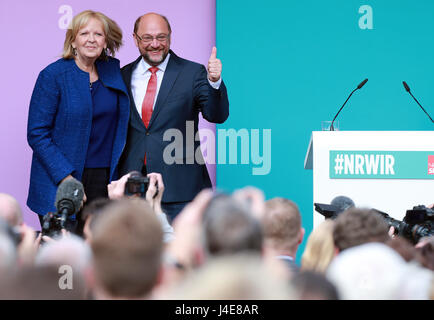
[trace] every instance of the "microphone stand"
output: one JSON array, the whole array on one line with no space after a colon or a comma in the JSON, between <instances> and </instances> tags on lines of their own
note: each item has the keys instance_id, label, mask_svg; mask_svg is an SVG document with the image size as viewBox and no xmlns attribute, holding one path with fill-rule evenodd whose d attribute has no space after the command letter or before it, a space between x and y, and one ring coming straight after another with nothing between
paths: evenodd
<instances>
[{"instance_id":1,"label":"microphone stand","mask_svg":"<svg viewBox=\"0 0 434 320\"><path fill-rule=\"evenodd\" d=\"M333 119L330 127L330 131L334 131L334 127L333 125L335 120L347 102L356 90L360 89L365 85L368 80L369 79L365 79L352 91L342 106L337 113Z\"/></svg>"}]
</instances>

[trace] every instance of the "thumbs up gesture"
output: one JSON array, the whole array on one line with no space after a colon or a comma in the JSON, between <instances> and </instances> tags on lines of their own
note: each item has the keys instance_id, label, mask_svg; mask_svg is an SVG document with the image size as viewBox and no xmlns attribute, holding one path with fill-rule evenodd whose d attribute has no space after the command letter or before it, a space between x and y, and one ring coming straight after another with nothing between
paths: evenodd
<instances>
[{"instance_id":1,"label":"thumbs up gesture","mask_svg":"<svg viewBox=\"0 0 434 320\"><path fill-rule=\"evenodd\" d=\"M220 78L221 77L222 65L221 60L216 57L217 53L217 51L216 47L213 47L210 58L209 57L207 72L208 70L208 76L209 80L213 82L217 82Z\"/></svg>"}]
</instances>

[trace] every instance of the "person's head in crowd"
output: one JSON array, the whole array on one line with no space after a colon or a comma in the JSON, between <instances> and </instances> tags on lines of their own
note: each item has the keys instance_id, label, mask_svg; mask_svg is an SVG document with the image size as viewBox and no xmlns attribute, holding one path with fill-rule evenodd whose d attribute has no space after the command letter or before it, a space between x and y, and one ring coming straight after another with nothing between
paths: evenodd
<instances>
[{"instance_id":1,"label":"person's head in crowd","mask_svg":"<svg viewBox=\"0 0 434 320\"><path fill-rule=\"evenodd\" d=\"M424 300L428 299L432 300L434 297L433 295L434 291L434 272L424 267L419 263L415 263L414 261L410 261L412 262L406 263L405 274L404 274L402 287L400 291L399 299Z\"/></svg>"},{"instance_id":2,"label":"person's head in crowd","mask_svg":"<svg viewBox=\"0 0 434 320\"><path fill-rule=\"evenodd\" d=\"M334 220L330 219L326 219L317 227L312 231L308 238L301 260L301 270L305 271L308 270L323 274L336 254L333 236Z\"/></svg>"},{"instance_id":3,"label":"person's head in crowd","mask_svg":"<svg viewBox=\"0 0 434 320\"><path fill-rule=\"evenodd\" d=\"M6 279L0 279L0 300L81 300L85 299L85 285L81 278L76 276L67 269L59 269L59 267L50 265L43 266L29 266L17 269Z\"/></svg>"},{"instance_id":4,"label":"person's head in crowd","mask_svg":"<svg viewBox=\"0 0 434 320\"><path fill-rule=\"evenodd\" d=\"M422 266L431 270L434 270L434 236L433 236L421 239L422 243L421 240L416 247L416 251L420 254L420 262Z\"/></svg>"},{"instance_id":5,"label":"person's head in crowd","mask_svg":"<svg viewBox=\"0 0 434 320\"><path fill-rule=\"evenodd\" d=\"M12 226L4 219L0 217L0 234L4 235L9 240L4 240L3 254L5 254L5 262L11 260L6 257L10 257L11 250L9 242L12 242L13 250L16 254L14 259L18 265L22 266L25 265L33 265L35 257L39 247L42 236L42 234L37 235L33 228L30 227L23 223L17 226Z\"/></svg>"},{"instance_id":6,"label":"person's head in crowd","mask_svg":"<svg viewBox=\"0 0 434 320\"><path fill-rule=\"evenodd\" d=\"M171 291L162 296L163 299L202 300L280 300L284 300L293 298L294 294L291 290L290 285L276 277L259 256L245 253L234 255L227 255L213 258L200 268L196 269L178 286Z\"/></svg>"},{"instance_id":7,"label":"person's head in crowd","mask_svg":"<svg viewBox=\"0 0 434 320\"><path fill-rule=\"evenodd\" d=\"M336 287L326 278L324 274L319 273L310 271L302 271L294 276L291 280L291 284L294 290L293 290L299 300L339 300L339 296Z\"/></svg>"},{"instance_id":8,"label":"person's head in crowd","mask_svg":"<svg viewBox=\"0 0 434 320\"><path fill-rule=\"evenodd\" d=\"M393 249L399 253L403 259L407 262L415 261L420 262L421 260L420 254L410 241L400 236L395 236L387 240L386 244Z\"/></svg>"},{"instance_id":9,"label":"person's head in crowd","mask_svg":"<svg viewBox=\"0 0 434 320\"><path fill-rule=\"evenodd\" d=\"M203 239L205 254L209 256L215 256L229 254L234 254L246 251L254 252L260 255L262 253L263 237L261 226L259 221L252 215L247 206L228 195L218 195L211 200L207 208L203 214Z\"/></svg>"},{"instance_id":10,"label":"person's head in crowd","mask_svg":"<svg viewBox=\"0 0 434 320\"><path fill-rule=\"evenodd\" d=\"M397 299L428 299L430 292L432 280L432 272L423 268L418 267L414 264L408 264L395 250L382 243L374 242L356 246L346 249L333 259L326 273L327 278L335 285L341 298L345 300L351 300L358 299L363 300L368 299L372 300Z\"/></svg>"},{"instance_id":11,"label":"person's head in crowd","mask_svg":"<svg viewBox=\"0 0 434 320\"><path fill-rule=\"evenodd\" d=\"M301 216L297 205L293 201L283 198L274 198L265 202L265 211L262 220L262 224L264 232L264 244L265 250L275 256L287 256L295 258L297 250L303 239L305 231L301 224Z\"/></svg>"},{"instance_id":12,"label":"person's head in crowd","mask_svg":"<svg viewBox=\"0 0 434 320\"><path fill-rule=\"evenodd\" d=\"M163 245L163 233L160 223L152 209L144 199L124 199L116 202L107 207L104 213L97 220L92 236L91 246L94 258L94 276L93 293L96 299L143 299L150 296L153 288L158 283L160 275Z\"/></svg>"},{"instance_id":13,"label":"person's head in crowd","mask_svg":"<svg viewBox=\"0 0 434 320\"><path fill-rule=\"evenodd\" d=\"M92 260L92 253L89 246L82 238L72 234L71 234L43 244L40 248L35 259L35 265L51 265L59 267L63 265L71 266L74 271L82 276L85 276L91 266Z\"/></svg>"},{"instance_id":14,"label":"person's head in crowd","mask_svg":"<svg viewBox=\"0 0 434 320\"><path fill-rule=\"evenodd\" d=\"M17 256L16 247L13 241L8 234L1 230L0 231L0 279L2 279L4 275L11 271L15 267L17 260Z\"/></svg>"},{"instance_id":15,"label":"person's head in crowd","mask_svg":"<svg viewBox=\"0 0 434 320\"><path fill-rule=\"evenodd\" d=\"M23 223L23 219L21 207L15 198L8 194L0 193L0 217L4 219L12 226L18 226Z\"/></svg>"},{"instance_id":16,"label":"person's head in crowd","mask_svg":"<svg viewBox=\"0 0 434 320\"><path fill-rule=\"evenodd\" d=\"M252 186L248 186L243 188L235 190L232 194L232 197L248 208L249 212L254 216L261 221L263 216L265 212L265 196L262 190Z\"/></svg>"},{"instance_id":17,"label":"person's head in crowd","mask_svg":"<svg viewBox=\"0 0 434 320\"><path fill-rule=\"evenodd\" d=\"M84 221L83 236L89 244L91 242L92 234L93 229L98 216L102 212L103 212L106 207L114 201L107 198L99 198L92 201L91 203L84 207L82 214L82 220Z\"/></svg>"},{"instance_id":18,"label":"person's head in crowd","mask_svg":"<svg viewBox=\"0 0 434 320\"><path fill-rule=\"evenodd\" d=\"M371 242L376 242L385 243L389 238L388 232L389 228L387 223L382 216L375 212L367 209L352 208L342 213L336 218L333 234L334 242L336 247L340 252L348 248Z\"/></svg>"}]
</instances>

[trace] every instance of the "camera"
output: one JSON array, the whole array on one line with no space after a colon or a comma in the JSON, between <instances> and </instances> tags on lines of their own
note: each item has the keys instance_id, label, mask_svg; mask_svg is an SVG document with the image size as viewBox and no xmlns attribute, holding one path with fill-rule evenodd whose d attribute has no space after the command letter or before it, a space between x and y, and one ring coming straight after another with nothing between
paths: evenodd
<instances>
[{"instance_id":1,"label":"camera","mask_svg":"<svg viewBox=\"0 0 434 320\"><path fill-rule=\"evenodd\" d=\"M18 228L16 227L11 226L7 221L1 218L0 219L0 232L5 234L11 239L15 246L18 246L20 243L22 239L22 235Z\"/></svg>"},{"instance_id":2,"label":"camera","mask_svg":"<svg viewBox=\"0 0 434 320\"><path fill-rule=\"evenodd\" d=\"M427 207L423 205L413 206L413 209L407 210L403 222L390 217L389 215L376 209L372 209L372 211L376 212L383 216L386 221L390 227L394 227L396 234L405 238L409 240L415 245L420 239L424 237L428 237L434 235L434 210Z\"/></svg>"},{"instance_id":3,"label":"camera","mask_svg":"<svg viewBox=\"0 0 434 320\"><path fill-rule=\"evenodd\" d=\"M332 219L332 220L336 219L340 212L339 208L337 206L329 204L315 203L314 202L315 210L316 211L322 215L327 219Z\"/></svg>"},{"instance_id":4,"label":"camera","mask_svg":"<svg viewBox=\"0 0 434 320\"><path fill-rule=\"evenodd\" d=\"M48 212L45 216L44 214L43 221L41 227L41 231L43 236L47 235L51 238L54 238L61 235L61 230L66 228L65 224L66 223L62 221L62 219L61 215L57 212Z\"/></svg>"},{"instance_id":5,"label":"camera","mask_svg":"<svg viewBox=\"0 0 434 320\"><path fill-rule=\"evenodd\" d=\"M315 209L315 211L319 212L321 214L327 219L336 219L339 214L351 208L355 207L355 204L353 200L345 196L338 196L334 198L333 199L330 204L328 204L314 203Z\"/></svg>"},{"instance_id":6,"label":"camera","mask_svg":"<svg viewBox=\"0 0 434 320\"><path fill-rule=\"evenodd\" d=\"M47 235L51 237L54 237L61 234L61 230L64 229L73 230L77 224L76 220L71 219L69 218L80 211L83 202L84 190L82 183L74 178L69 178L60 183L56 193L55 206L57 210L56 212L49 212L43 217L42 228L42 235Z\"/></svg>"},{"instance_id":7,"label":"camera","mask_svg":"<svg viewBox=\"0 0 434 320\"><path fill-rule=\"evenodd\" d=\"M126 196L130 196L137 195L143 198L146 198L146 193L148 189L150 181L149 177L145 177L140 173L136 171L133 171L127 181L125 187L124 193ZM156 185L157 190L154 196L152 197L155 198L158 194L158 185Z\"/></svg>"},{"instance_id":8,"label":"camera","mask_svg":"<svg viewBox=\"0 0 434 320\"><path fill-rule=\"evenodd\" d=\"M422 238L434 235L434 210L423 205L413 206L413 209L407 210L403 221L398 220L391 217L386 213L373 208L371 211L381 215L385 219L389 226L395 229L394 233L407 239L415 244ZM327 219L336 219L340 213L344 211L345 208L341 205L337 205L332 202L332 204L328 204L314 203L315 210Z\"/></svg>"}]
</instances>

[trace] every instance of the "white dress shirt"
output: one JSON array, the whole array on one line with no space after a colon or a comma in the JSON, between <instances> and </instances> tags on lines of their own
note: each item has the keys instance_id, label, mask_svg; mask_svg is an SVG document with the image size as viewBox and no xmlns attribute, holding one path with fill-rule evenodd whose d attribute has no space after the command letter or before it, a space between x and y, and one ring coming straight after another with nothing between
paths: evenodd
<instances>
[{"instance_id":1,"label":"white dress shirt","mask_svg":"<svg viewBox=\"0 0 434 320\"><path fill-rule=\"evenodd\" d=\"M149 80L151 76L151 72L149 70L152 66L147 63L142 56L142 58L135 68L132 73L131 84L131 89L134 100L135 106L141 118L142 116L142 105L146 92ZM157 80L157 88L154 100L153 107L154 108L164 75L170 56L170 52L161 64L157 66L159 70L156 72ZM214 89L219 89L222 80L221 78L216 82L211 82L208 78L208 81Z\"/></svg>"}]
</instances>

